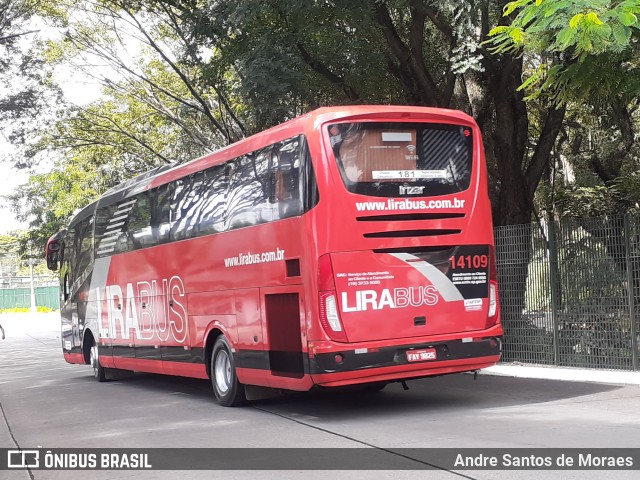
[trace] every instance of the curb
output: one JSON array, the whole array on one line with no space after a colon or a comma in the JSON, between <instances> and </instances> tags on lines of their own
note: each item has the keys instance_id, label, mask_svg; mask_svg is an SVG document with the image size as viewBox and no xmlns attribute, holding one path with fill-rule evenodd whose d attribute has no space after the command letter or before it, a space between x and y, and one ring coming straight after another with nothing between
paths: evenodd
<instances>
[{"instance_id":1,"label":"curb","mask_svg":"<svg viewBox=\"0 0 640 480\"><path fill-rule=\"evenodd\" d=\"M487 375L504 376L522 378L556 380L563 381L586 382L610 384L631 385L640 385L640 372L635 372L611 370L582 369L578 368L539 365L519 365L502 364L483 369L478 373Z\"/></svg>"}]
</instances>

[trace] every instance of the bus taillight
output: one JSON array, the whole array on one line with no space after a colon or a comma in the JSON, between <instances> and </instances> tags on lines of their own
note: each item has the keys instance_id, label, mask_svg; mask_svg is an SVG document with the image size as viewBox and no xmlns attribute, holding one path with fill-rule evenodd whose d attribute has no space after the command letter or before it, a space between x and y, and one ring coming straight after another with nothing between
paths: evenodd
<instances>
[{"instance_id":1,"label":"bus taillight","mask_svg":"<svg viewBox=\"0 0 640 480\"><path fill-rule=\"evenodd\" d=\"M348 341L341 322L338 311L335 291L319 292L320 310L320 322L325 332L329 337L332 340L340 342L346 342Z\"/></svg>"},{"instance_id":2,"label":"bus taillight","mask_svg":"<svg viewBox=\"0 0 640 480\"><path fill-rule=\"evenodd\" d=\"M497 296L497 283L494 281L490 281L489 286L489 307L488 316L491 318L495 316L497 312L497 303L498 305Z\"/></svg>"},{"instance_id":3,"label":"bus taillight","mask_svg":"<svg viewBox=\"0 0 640 480\"><path fill-rule=\"evenodd\" d=\"M489 306L487 326L488 327L495 324L499 318L498 312L499 312L498 278L497 271L497 264L495 250L494 246L490 246L489 249L490 262L489 279Z\"/></svg>"},{"instance_id":4,"label":"bus taillight","mask_svg":"<svg viewBox=\"0 0 640 480\"><path fill-rule=\"evenodd\" d=\"M319 304L320 308L320 322L325 332L331 340L342 342L348 341L342 325L338 311L338 305L336 295L334 276L330 255L326 254L319 258L318 267Z\"/></svg>"}]
</instances>

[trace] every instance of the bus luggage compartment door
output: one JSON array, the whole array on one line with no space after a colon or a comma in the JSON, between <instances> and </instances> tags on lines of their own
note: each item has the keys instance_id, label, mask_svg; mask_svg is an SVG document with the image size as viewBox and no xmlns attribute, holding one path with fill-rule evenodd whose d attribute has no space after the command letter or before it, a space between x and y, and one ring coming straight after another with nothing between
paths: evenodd
<instances>
[{"instance_id":1,"label":"bus luggage compartment door","mask_svg":"<svg viewBox=\"0 0 640 480\"><path fill-rule=\"evenodd\" d=\"M262 316L265 326L262 331L266 332L265 345L268 352L269 367L273 376L295 379L302 379L305 374L303 351L304 316L301 306L301 293L297 291L292 291L290 286L282 288L269 288L261 289L262 295Z\"/></svg>"},{"instance_id":2,"label":"bus luggage compartment door","mask_svg":"<svg viewBox=\"0 0 640 480\"><path fill-rule=\"evenodd\" d=\"M486 328L489 303L488 294L489 251L486 245L469 245L445 248L440 251L379 253L371 251L332 253L331 260L341 321L349 342L356 342L424 336L480 330ZM471 258L469 269L465 263Z\"/></svg>"}]
</instances>

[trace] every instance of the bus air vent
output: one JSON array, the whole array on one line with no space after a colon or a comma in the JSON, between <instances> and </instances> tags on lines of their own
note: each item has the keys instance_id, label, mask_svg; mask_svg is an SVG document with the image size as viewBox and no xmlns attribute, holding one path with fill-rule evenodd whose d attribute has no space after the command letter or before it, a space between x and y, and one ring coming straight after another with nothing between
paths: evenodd
<instances>
[{"instance_id":1,"label":"bus air vent","mask_svg":"<svg viewBox=\"0 0 640 480\"><path fill-rule=\"evenodd\" d=\"M405 230L381 232L365 233L362 235L366 238L395 238L418 237L422 237L439 236L460 234L462 231L459 229L424 229L422 230Z\"/></svg>"},{"instance_id":2,"label":"bus air vent","mask_svg":"<svg viewBox=\"0 0 640 480\"><path fill-rule=\"evenodd\" d=\"M374 222L379 221L383 222L398 221L408 221L431 220L453 219L466 217L465 213L423 213L417 214L398 214L382 215L362 216L356 217L356 221L367 222Z\"/></svg>"}]
</instances>

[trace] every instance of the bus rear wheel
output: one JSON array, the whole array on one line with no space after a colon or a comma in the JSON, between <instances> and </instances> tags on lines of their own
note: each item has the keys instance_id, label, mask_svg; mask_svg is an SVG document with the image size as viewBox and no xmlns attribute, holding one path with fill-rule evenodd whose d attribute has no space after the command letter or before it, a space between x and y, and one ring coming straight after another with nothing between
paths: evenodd
<instances>
[{"instance_id":1,"label":"bus rear wheel","mask_svg":"<svg viewBox=\"0 0 640 480\"><path fill-rule=\"evenodd\" d=\"M90 363L93 369L95 379L99 382L104 382L108 380L107 375L107 369L100 365L99 358L99 351L98 346L94 341L91 347L90 352Z\"/></svg>"},{"instance_id":2,"label":"bus rear wheel","mask_svg":"<svg viewBox=\"0 0 640 480\"><path fill-rule=\"evenodd\" d=\"M211 357L211 377L214 393L219 405L231 407L246 404L246 399L244 385L238 381L233 357L228 340L223 336L216 338Z\"/></svg>"}]
</instances>

